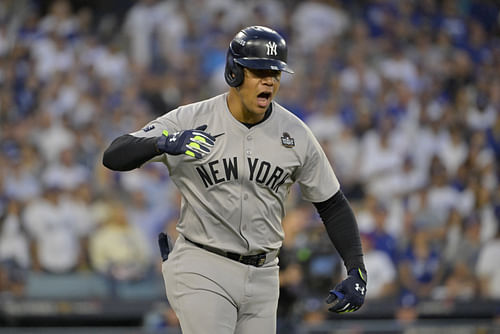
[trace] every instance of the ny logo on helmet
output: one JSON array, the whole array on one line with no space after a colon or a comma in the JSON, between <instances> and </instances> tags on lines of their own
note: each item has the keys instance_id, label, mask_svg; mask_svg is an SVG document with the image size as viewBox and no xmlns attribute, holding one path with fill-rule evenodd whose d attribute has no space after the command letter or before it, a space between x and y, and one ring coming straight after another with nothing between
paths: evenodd
<instances>
[{"instance_id":1,"label":"ny logo on helmet","mask_svg":"<svg viewBox=\"0 0 500 334\"><path fill-rule=\"evenodd\" d=\"M277 56L277 44L275 42L271 41L269 41L266 45L267 50L266 54L269 56Z\"/></svg>"}]
</instances>

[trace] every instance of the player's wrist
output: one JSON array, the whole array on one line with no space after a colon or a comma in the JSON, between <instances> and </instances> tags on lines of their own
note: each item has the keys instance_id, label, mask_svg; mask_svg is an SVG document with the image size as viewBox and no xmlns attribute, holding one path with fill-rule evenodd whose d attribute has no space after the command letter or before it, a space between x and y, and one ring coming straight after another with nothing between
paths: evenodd
<instances>
[{"instance_id":1,"label":"player's wrist","mask_svg":"<svg viewBox=\"0 0 500 334\"><path fill-rule=\"evenodd\" d=\"M348 275L360 278L366 285L367 282L367 273L365 269L363 268L353 268L348 271Z\"/></svg>"},{"instance_id":2,"label":"player's wrist","mask_svg":"<svg viewBox=\"0 0 500 334\"><path fill-rule=\"evenodd\" d=\"M166 153L167 153L166 148L166 146L168 138L168 132L165 132L167 133L165 136L165 133L160 136L158 137L157 138L155 145L156 152L159 154Z\"/></svg>"}]
</instances>

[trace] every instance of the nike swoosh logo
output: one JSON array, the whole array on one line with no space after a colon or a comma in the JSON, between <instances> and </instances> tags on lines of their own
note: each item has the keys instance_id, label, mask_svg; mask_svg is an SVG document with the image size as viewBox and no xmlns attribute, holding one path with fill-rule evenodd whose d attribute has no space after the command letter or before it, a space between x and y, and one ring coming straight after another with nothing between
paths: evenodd
<instances>
[{"instance_id":1,"label":"nike swoosh logo","mask_svg":"<svg viewBox=\"0 0 500 334\"><path fill-rule=\"evenodd\" d=\"M213 135L214 138L216 138L225 134L226 133L219 133L221 134Z\"/></svg>"}]
</instances>

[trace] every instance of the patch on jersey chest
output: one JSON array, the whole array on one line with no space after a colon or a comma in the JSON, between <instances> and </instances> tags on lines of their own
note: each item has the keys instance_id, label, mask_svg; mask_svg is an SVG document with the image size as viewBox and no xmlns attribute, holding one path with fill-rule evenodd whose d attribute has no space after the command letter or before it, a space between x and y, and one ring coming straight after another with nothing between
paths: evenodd
<instances>
[{"instance_id":1,"label":"patch on jersey chest","mask_svg":"<svg viewBox=\"0 0 500 334\"><path fill-rule=\"evenodd\" d=\"M293 138L286 132L284 132L281 138L281 141L282 145L288 148L291 148L295 146L295 143L294 138Z\"/></svg>"}]
</instances>

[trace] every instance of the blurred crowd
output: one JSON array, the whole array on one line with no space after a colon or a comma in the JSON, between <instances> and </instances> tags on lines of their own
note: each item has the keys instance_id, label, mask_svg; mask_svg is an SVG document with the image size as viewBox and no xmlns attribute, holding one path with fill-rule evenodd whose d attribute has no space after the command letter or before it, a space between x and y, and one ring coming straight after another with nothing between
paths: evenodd
<instances>
[{"instance_id":1,"label":"blurred crowd","mask_svg":"<svg viewBox=\"0 0 500 334\"><path fill-rule=\"evenodd\" d=\"M116 280L139 280L150 275L159 275L156 236L162 230L174 235L180 197L163 164L151 164L132 172L114 173L101 166L102 151L116 136L137 130L152 119L180 105L217 95L227 89L223 76L227 46L236 32L247 25L268 25L281 33L289 43L289 63L296 73L283 76L278 101L305 121L320 141L358 218L368 273L368 300L393 297L404 307L411 307L426 299L470 300L477 298L500 298L500 191L500 15L500 4L491 0L366 0L362 1L320 0L299 1L257 0L168 0L110 1L117 7L128 6L121 15L68 1L5 0L0 2L0 294L23 296L26 278L32 271L57 274L93 271ZM284 225L286 237L280 257L281 277L280 318L302 318L313 323L325 318L323 299L343 273L341 258L336 254L312 205L302 202L297 188L291 190Z\"/></svg>"}]
</instances>

